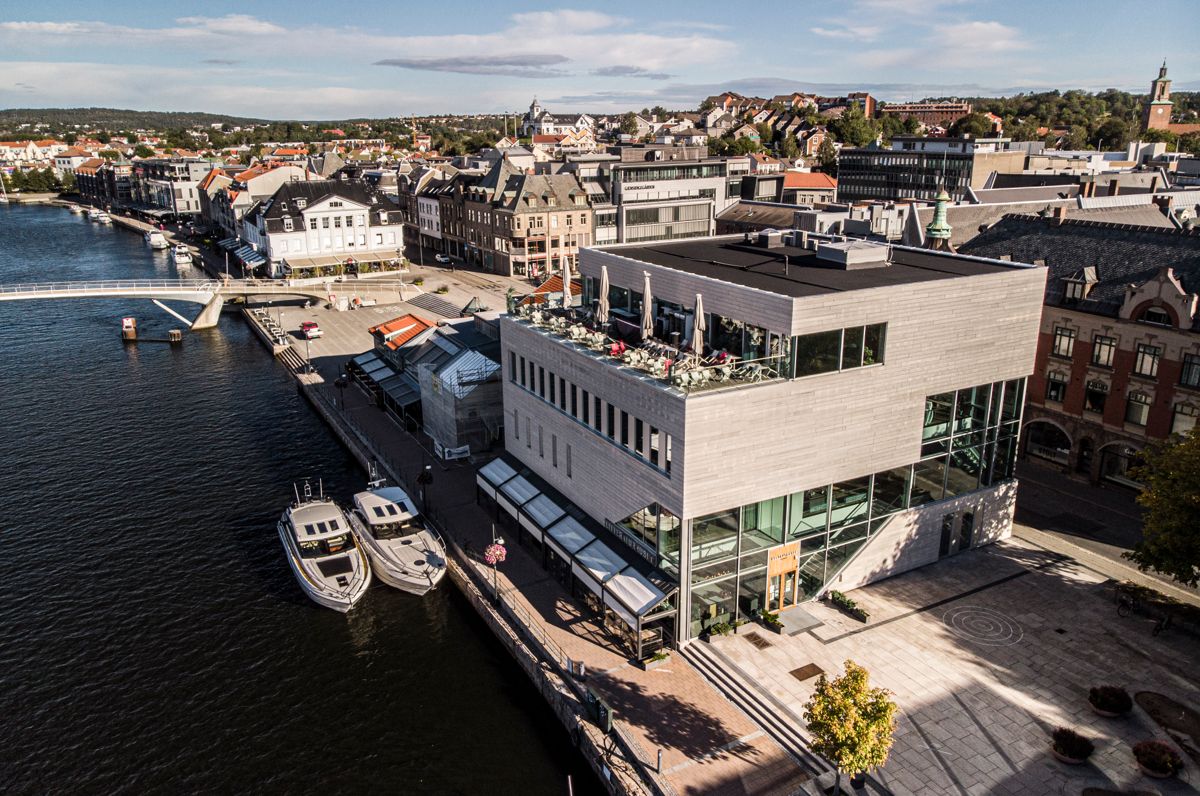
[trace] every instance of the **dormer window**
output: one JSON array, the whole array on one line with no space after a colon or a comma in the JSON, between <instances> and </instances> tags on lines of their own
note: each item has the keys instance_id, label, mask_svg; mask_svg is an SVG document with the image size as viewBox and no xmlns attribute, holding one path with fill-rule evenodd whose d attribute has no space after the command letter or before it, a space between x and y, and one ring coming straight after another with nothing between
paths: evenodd
<instances>
[{"instance_id":1,"label":"dormer window","mask_svg":"<svg viewBox=\"0 0 1200 796\"><path fill-rule=\"evenodd\" d=\"M1169 313L1161 307L1148 307L1141 315L1138 321L1146 324L1164 326L1174 326L1173 322Z\"/></svg>"},{"instance_id":2,"label":"dormer window","mask_svg":"<svg viewBox=\"0 0 1200 796\"><path fill-rule=\"evenodd\" d=\"M1087 285L1083 282L1079 280L1065 280L1065 298L1070 301L1080 301L1087 297Z\"/></svg>"},{"instance_id":3,"label":"dormer window","mask_svg":"<svg viewBox=\"0 0 1200 796\"><path fill-rule=\"evenodd\" d=\"M292 232L294 229L293 219L290 217L285 217L283 220L283 228L285 232Z\"/></svg>"},{"instance_id":4,"label":"dormer window","mask_svg":"<svg viewBox=\"0 0 1200 796\"><path fill-rule=\"evenodd\" d=\"M306 207L307 203L306 199L300 198L296 198L294 202L297 209L303 209Z\"/></svg>"}]
</instances>

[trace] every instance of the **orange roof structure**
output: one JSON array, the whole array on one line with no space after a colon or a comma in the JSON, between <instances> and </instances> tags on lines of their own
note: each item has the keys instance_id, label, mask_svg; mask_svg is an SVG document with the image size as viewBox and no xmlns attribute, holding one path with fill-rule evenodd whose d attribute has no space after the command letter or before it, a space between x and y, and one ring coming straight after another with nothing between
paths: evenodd
<instances>
[{"instance_id":1,"label":"orange roof structure","mask_svg":"<svg viewBox=\"0 0 1200 796\"><path fill-rule=\"evenodd\" d=\"M531 295L526 296L519 305L536 304L541 304L545 303L547 295L562 294L563 283L561 274L553 274L536 288ZM571 282L571 291L573 296L579 296L582 292L582 283L577 277L573 276Z\"/></svg>"},{"instance_id":2,"label":"orange roof structure","mask_svg":"<svg viewBox=\"0 0 1200 796\"><path fill-rule=\"evenodd\" d=\"M433 328L433 324L415 315L407 314L372 327L368 330L378 341L383 343L389 349L396 350L426 330Z\"/></svg>"},{"instance_id":3,"label":"orange roof structure","mask_svg":"<svg viewBox=\"0 0 1200 796\"><path fill-rule=\"evenodd\" d=\"M784 175L784 187L795 189L835 189L838 181L827 174L816 172L804 172L786 171Z\"/></svg>"}]
</instances>

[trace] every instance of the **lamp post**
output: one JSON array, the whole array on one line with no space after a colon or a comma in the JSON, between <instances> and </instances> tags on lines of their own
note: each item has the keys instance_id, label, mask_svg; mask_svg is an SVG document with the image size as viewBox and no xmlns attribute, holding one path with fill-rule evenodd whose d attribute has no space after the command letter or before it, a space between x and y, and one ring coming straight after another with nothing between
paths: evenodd
<instances>
[{"instance_id":1,"label":"lamp post","mask_svg":"<svg viewBox=\"0 0 1200 796\"><path fill-rule=\"evenodd\" d=\"M421 500L423 508L428 515L429 509L427 499L427 490L433 479L431 465L426 464L417 479L417 483L421 488Z\"/></svg>"},{"instance_id":2,"label":"lamp post","mask_svg":"<svg viewBox=\"0 0 1200 796\"><path fill-rule=\"evenodd\" d=\"M493 541L486 549L484 555L485 562L493 567L493 598L497 604L500 600L500 594L498 586L498 564L506 560L505 540L496 534L495 524L492 523L492 533Z\"/></svg>"},{"instance_id":3,"label":"lamp post","mask_svg":"<svg viewBox=\"0 0 1200 796\"><path fill-rule=\"evenodd\" d=\"M334 384L338 388L340 397L339 405L343 413L346 413L345 391L348 384L348 376L344 373L335 380Z\"/></svg>"}]
</instances>

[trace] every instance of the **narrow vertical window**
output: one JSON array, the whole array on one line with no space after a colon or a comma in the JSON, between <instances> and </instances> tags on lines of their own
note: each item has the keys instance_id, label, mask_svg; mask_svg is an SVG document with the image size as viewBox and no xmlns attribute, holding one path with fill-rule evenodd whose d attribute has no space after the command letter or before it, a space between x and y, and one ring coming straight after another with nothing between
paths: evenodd
<instances>
[{"instance_id":1,"label":"narrow vertical window","mask_svg":"<svg viewBox=\"0 0 1200 796\"><path fill-rule=\"evenodd\" d=\"M570 444L566 444L565 449L565 467L567 478L573 478L572 469L572 447Z\"/></svg>"}]
</instances>

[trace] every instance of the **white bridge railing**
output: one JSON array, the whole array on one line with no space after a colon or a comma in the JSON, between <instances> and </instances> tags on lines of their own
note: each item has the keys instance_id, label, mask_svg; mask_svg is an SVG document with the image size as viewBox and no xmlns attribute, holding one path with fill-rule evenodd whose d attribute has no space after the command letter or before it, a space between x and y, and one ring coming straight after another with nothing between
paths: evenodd
<instances>
[{"instance_id":1,"label":"white bridge railing","mask_svg":"<svg viewBox=\"0 0 1200 796\"><path fill-rule=\"evenodd\" d=\"M213 292L221 286L221 282L214 280L109 280L103 281L54 282L42 283L24 283L0 285L0 295L19 293L60 293L104 291L143 290Z\"/></svg>"},{"instance_id":2,"label":"white bridge railing","mask_svg":"<svg viewBox=\"0 0 1200 796\"><path fill-rule=\"evenodd\" d=\"M332 278L328 282L312 284L292 284L285 280L233 279L176 280L160 279L156 280L118 280L0 284L0 299L27 296L68 295L77 293L108 294L133 294L192 293L213 295L217 293L230 294L275 294L305 296L319 295L325 293L367 294L377 291L392 291L411 286L401 281L385 280L352 280L338 281Z\"/></svg>"}]
</instances>

